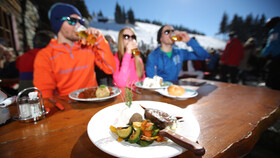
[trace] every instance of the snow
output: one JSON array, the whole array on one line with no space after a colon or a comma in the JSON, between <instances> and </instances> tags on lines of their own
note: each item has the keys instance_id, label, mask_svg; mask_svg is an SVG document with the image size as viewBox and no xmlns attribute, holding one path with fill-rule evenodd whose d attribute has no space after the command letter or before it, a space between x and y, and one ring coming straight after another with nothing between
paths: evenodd
<instances>
[{"instance_id":1,"label":"snow","mask_svg":"<svg viewBox=\"0 0 280 158\"><path fill-rule=\"evenodd\" d=\"M93 21L90 22L90 26L99 29L102 33L104 35L111 35L111 36L117 43L118 35L119 32L122 28L127 27L131 27L135 30L137 37L139 47L145 44L147 49L153 50L154 49L158 46L157 41L157 33L159 29L162 26L140 22L136 22L135 25L127 24L116 24L113 20L109 20L109 21L105 23L101 22ZM224 49L226 44L226 41L214 37L210 37L201 35L189 34L190 37L195 37L196 39L203 48L209 51L211 48L216 49ZM175 44L179 47L188 49L188 47L182 42L176 42Z\"/></svg>"}]
</instances>

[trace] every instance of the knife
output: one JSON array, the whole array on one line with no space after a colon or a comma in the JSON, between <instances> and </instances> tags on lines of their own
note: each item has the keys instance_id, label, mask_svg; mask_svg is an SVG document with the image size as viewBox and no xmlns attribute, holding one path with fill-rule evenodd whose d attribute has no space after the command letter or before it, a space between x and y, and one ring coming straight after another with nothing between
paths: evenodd
<instances>
[{"instance_id":1,"label":"knife","mask_svg":"<svg viewBox=\"0 0 280 158\"><path fill-rule=\"evenodd\" d=\"M47 99L54 104L59 110L63 111L64 110L64 106L58 102L50 98Z\"/></svg>"},{"instance_id":2,"label":"knife","mask_svg":"<svg viewBox=\"0 0 280 158\"><path fill-rule=\"evenodd\" d=\"M201 145L182 136L176 133L171 130L167 129L163 129L159 131L159 135L165 137L169 138L170 139L175 143L185 148L190 150L191 151L196 155L199 156L203 156L205 153L205 149Z\"/></svg>"}]
</instances>

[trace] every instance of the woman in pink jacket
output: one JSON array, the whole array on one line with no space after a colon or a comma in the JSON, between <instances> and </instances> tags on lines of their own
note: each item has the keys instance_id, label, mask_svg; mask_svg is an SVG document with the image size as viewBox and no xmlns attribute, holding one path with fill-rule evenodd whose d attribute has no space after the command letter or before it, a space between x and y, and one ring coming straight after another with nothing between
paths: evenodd
<instances>
[{"instance_id":1,"label":"woman in pink jacket","mask_svg":"<svg viewBox=\"0 0 280 158\"><path fill-rule=\"evenodd\" d=\"M145 77L144 65L142 60L139 55L134 55L132 52L133 49L138 48L137 40L135 32L132 28L128 27L126 27L121 30L120 29L118 40L118 52L114 54L116 55L114 57L116 62L116 66L117 66L116 70L113 74L113 83L117 86L121 88L123 87L130 86L139 81L143 81L146 76Z\"/></svg>"}]
</instances>

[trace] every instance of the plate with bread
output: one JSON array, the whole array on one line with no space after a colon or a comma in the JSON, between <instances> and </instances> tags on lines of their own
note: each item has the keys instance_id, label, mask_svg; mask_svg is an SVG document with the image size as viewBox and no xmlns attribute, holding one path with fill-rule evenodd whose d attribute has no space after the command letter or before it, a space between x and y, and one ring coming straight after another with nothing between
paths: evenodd
<instances>
[{"instance_id":1,"label":"plate with bread","mask_svg":"<svg viewBox=\"0 0 280 158\"><path fill-rule=\"evenodd\" d=\"M179 100L183 100L194 97L198 95L197 91L191 89L185 88L181 86L177 85L171 85L166 88L162 89L157 89L156 91L162 95L167 97L174 98Z\"/></svg>"},{"instance_id":2,"label":"plate with bread","mask_svg":"<svg viewBox=\"0 0 280 158\"><path fill-rule=\"evenodd\" d=\"M154 90L159 89L166 88L171 85L173 85L172 83L167 81L163 81L162 77L156 75L152 78L147 77L143 80L145 81L140 81L135 83L135 86L139 88Z\"/></svg>"}]
</instances>

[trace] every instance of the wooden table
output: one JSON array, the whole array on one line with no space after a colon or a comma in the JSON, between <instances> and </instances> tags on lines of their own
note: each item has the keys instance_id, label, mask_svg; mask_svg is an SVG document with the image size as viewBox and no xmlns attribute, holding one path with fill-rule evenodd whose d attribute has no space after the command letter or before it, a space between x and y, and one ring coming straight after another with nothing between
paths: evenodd
<instances>
[{"instance_id":1,"label":"wooden table","mask_svg":"<svg viewBox=\"0 0 280 158\"><path fill-rule=\"evenodd\" d=\"M197 88L198 96L182 101L164 97L156 92L142 89L138 89L142 94L138 94L134 93L134 100L147 100L158 101L172 104L182 108L190 108L200 124L201 132L198 141L206 150L205 158L220 157L238 157L246 155L253 147L263 132L276 121L280 114L279 106L280 104L280 91L262 88L249 87L241 85L210 81L206 81L207 83ZM84 157L112 157L99 149L91 142L87 134L87 125L92 116L100 110L114 104L122 102L121 96L99 103L85 102L68 103L68 97L61 97L67 100L58 99L56 100L65 106L65 111L59 111L47 100L44 101L45 106L51 108L51 112L44 119L34 123L22 123L18 121L13 121L5 125L0 127L0 157L73 157ZM187 151L177 157L195 157L191 152ZM15 114L16 110L16 105L10 107L11 114Z\"/></svg>"}]
</instances>

